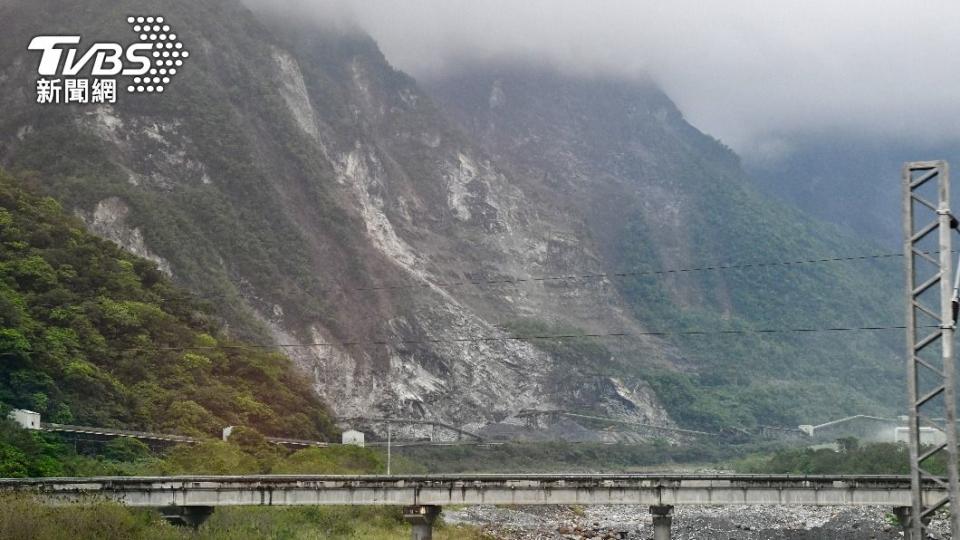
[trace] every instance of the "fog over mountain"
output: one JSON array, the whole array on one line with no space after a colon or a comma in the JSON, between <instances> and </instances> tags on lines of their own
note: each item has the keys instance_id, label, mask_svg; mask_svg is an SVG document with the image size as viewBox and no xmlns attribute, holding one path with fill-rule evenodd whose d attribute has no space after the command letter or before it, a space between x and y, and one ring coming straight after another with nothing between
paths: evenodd
<instances>
[{"instance_id":1,"label":"fog over mountain","mask_svg":"<svg viewBox=\"0 0 960 540\"><path fill-rule=\"evenodd\" d=\"M578 72L502 38L518 55L485 55L449 37L462 62L431 73L425 60L414 78L394 67L408 61L388 35L386 52L362 28L377 25L334 6L280 10L286 18L256 17L233 0L147 5L150 0L97 0L82 17L61 8L63 0L0 3L0 20L22 21L0 40L0 166L30 178L94 232L157 264L175 283L214 303L225 333L262 344L281 343L337 418L365 416L429 419L492 436L608 440L621 436L551 416L556 409L644 424L656 430L749 428L758 425L793 426L856 413L891 414L902 401L899 333L737 333L746 330L895 326L903 311L890 291L903 282L888 258L851 265L733 266L717 272L669 272L735 262L789 261L877 251L862 239L759 192L734 153L696 125L662 87L643 80L642 58L629 71L617 72L615 58L591 60L597 71ZM42 24L84 28L87 40L125 32L126 19L99 13L145 13L163 13L190 48L190 63L164 93L100 106L53 109L35 101L35 54L24 47ZM565 40L570 51L599 50L585 37ZM198 431L222 425L208 416L193 415ZM412 45L430 29L406 25ZM451 8L437 4L439 25ZM464 4L463 17L483 26Z\"/></svg>"},{"instance_id":2,"label":"fog over mountain","mask_svg":"<svg viewBox=\"0 0 960 540\"><path fill-rule=\"evenodd\" d=\"M904 161L947 159L960 171L959 76L952 68L958 7L945 3L707 0L0 0L0 377L0 538L204 538L308 537L337 539L427 537L442 510L438 539L605 538L709 538L848 539L947 538L947 507L905 507L908 495L937 502L953 466L949 313L950 277L929 261L952 250L925 227L903 253L900 167ZM923 165L908 226L958 214L960 188L950 212L934 202L945 169Z\"/></svg>"},{"instance_id":3,"label":"fog over mountain","mask_svg":"<svg viewBox=\"0 0 960 540\"><path fill-rule=\"evenodd\" d=\"M954 122L960 112L960 72L950 69L960 45L960 35L945 24L960 17L960 6L947 2L925 2L920 10L915 3L857 0L848 2L735 0L724 2L696 2L531 0L523 1L418 0L409 2L324 0L252 1L255 5L327 20L352 21L374 36L390 62L420 79L437 77L475 61L518 57L546 62L568 72L640 78L648 74L671 96L692 124L724 141L749 161L786 158L795 147L795 137L826 132L836 135L927 142L960 139L960 123Z\"/></svg>"}]
</instances>

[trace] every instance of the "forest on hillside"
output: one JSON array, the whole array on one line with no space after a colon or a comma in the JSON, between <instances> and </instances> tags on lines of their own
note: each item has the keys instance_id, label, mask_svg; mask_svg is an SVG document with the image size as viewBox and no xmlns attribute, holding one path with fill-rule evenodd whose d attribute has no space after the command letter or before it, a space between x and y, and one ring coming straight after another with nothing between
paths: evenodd
<instances>
[{"instance_id":1,"label":"forest on hillside","mask_svg":"<svg viewBox=\"0 0 960 540\"><path fill-rule=\"evenodd\" d=\"M54 199L33 194L23 184L42 181L37 178L18 179L0 171L0 357L0 402L4 408L23 408L40 412L44 421L165 432L201 436L218 436L222 428L229 425L246 426L268 435L325 440L335 434L330 415L302 373L281 353L228 339L222 331L222 321L211 314L210 307L176 286L152 263L88 233L79 220L66 214Z\"/></svg>"}]
</instances>

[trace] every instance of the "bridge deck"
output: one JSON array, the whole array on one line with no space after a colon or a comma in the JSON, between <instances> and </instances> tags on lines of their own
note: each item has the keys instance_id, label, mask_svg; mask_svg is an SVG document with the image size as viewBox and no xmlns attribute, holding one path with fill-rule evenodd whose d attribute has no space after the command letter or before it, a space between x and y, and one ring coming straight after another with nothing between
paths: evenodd
<instances>
[{"instance_id":1,"label":"bridge deck","mask_svg":"<svg viewBox=\"0 0 960 540\"><path fill-rule=\"evenodd\" d=\"M161 507L170 505L187 506L283 505L390 505L515 504L532 505L555 504L718 505L756 505L760 504L840 506L857 505L910 506L910 484L907 476L849 476L650 474L615 475L591 474L519 474L512 475L333 476L303 475L131 477L0 479L0 491L20 491L36 493L53 502L75 502L94 496L104 497L131 506ZM938 486L931 484L925 494L932 501L945 494Z\"/></svg>"}]
</instances>

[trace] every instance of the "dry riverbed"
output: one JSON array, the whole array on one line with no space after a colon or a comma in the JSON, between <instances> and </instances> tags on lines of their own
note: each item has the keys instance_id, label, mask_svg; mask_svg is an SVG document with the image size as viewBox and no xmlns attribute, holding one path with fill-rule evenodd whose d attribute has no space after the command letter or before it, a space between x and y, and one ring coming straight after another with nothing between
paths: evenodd
<instances>
[{"instance_id":1,"label":"dry riverbed","mask_svg":"<svg viewBox=\"0 0 960 540\"><path fill-rule=\"evenodd\" d=\"M773 539L808 540L890 540L903 538L899 526L891 525L889 509L877 507L834 508L830 507L735 506L677 507L673 520L673 538L677 540L750 540ZM446 523L461 523L482 527L492 538L514 540L649 539L653 537L651 516L646 508L629 506L541 507L506 507L479 506L445 510L443 514ZM945 540L949 538L949 526L945 520L937 519L930 524L931 538Z\"/></svg>"}]
</instances>

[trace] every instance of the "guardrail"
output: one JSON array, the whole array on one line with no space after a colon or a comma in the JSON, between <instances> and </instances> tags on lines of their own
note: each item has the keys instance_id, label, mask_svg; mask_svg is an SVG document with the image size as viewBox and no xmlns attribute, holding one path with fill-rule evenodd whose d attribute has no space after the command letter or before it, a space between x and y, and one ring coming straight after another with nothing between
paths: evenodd
<instances>
[{"instance_id":1,"label":"guardrail","mask_svg":"<svg viewBox=\"0 0 960 540\"><path fill-rule=\"evenodd\" d=\"M72 425L42 422L40 427L41 431L55 432L89 434L103 436L136 438L137 439L169 442L198 443L201 439L188 436L173 434L166 434L119 429Z\"/></svg>"}]
</instances>

